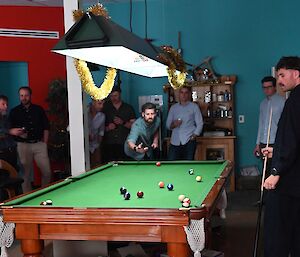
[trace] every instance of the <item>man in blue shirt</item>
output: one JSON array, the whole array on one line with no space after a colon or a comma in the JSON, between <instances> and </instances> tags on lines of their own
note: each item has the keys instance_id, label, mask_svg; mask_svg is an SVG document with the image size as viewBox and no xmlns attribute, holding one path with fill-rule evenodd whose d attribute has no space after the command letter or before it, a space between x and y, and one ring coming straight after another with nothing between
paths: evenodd
<instances>
[{"instance_id":1,"label":"man in blue shirt","mask_svg":"<svg viewBox=\"0 0 300 257\"><path fill-rule=\"evenodd\" d=\"M270 116L271 108L272 110L272 119L271 123L270 130L269 146L273 146L275 139L277 128L278 123L285 103L285 99L281 96L276 93L276 80L273 76L268 76L263 78L261 82L262 84L262 88L266 97L260 104L259 121L257 137L256 144L254 151L255 156L260 157L261 149L265 147L267 143L268 138L268 131ZM269 176L271 160L268 160L267 166L266 170Z\"/></svg>"},{"instance_id":2,"label":"man in blue shirt","mask_svg":"<svg viewBox=\"0 0 300 257\"><path fill-rule=\"evenodd\" d=\"M203 125L203 119L198 105L190 101L191 97L191 92L190 87L183 86L185 87L180 88L179 95L179 103L174 104L170 109L167 119L166 124L167 129L172 130L171 143L169 148L168 159L171 160L193 160L196 147L196 136L199 136L202 131Z\"/></svg>"},{"instance_id":3,"label":"man in blue shirt","mask_svg":"<svg viewBox=\"0 0 300 257\"><path fill-rule=\"evenodd\" d=\"M125 142L124 147L125 154L130 157L136 160L149 160L153 159L153 150L158 147L158 143L160 120L156 115L156 105L152 103L145 103L142 107L142 117L138 118L133 124L130 132Z\"/></svg>"}]
</instances>

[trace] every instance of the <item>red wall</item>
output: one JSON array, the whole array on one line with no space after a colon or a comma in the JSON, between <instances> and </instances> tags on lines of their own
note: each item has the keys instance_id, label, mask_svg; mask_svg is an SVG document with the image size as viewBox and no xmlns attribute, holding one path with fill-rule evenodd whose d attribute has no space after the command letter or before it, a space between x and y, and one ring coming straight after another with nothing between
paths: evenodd
<instances>
[{"instance_id":1,"label":"red wall","mask_svg":"<svg viewBox=\"0 0 300 257\"><path fill-rule=\"evenodd\" d=\"M0 61L20 61L28 63L28 72L29 86L33 89L32 102L41 105L45 108L47 108L47 104L45 100L48 94L48 85L50 81L56 78L66 79L65 57L51 52L51 50L58 40L54 39L23 38L21 37L6 37L0 36ZM2 6L0 8L0 28L5 29L21 29L34 30L57 31L59 32L59 37L64 36L64 27L63 8L57 7L36 7ZM39 175L35 173L35 184L39 184ZM52 163L52 170L54 165L53 163Z\"/></svg>"},{"instance_id":2,"label":"red wall","mask_svg":"<svg viewBox=\"0 0 300 257\"><path fill-rule=\"evenodd\" d=\"M61 56L50 51L58 40L54 39L23 38L21 37L6 37L0 36L0 61L22 61L28 63L28 73L29 85L33 91L32 101L47 108L45 100L48 93L48 85L50 81L56 78L66 79L65 57ZM24 29L35 30L58 31L61 38L64 34L64 28L63 7L40 7L0 6L0 28L9 29Z\"/></svg>"}]
</instances>

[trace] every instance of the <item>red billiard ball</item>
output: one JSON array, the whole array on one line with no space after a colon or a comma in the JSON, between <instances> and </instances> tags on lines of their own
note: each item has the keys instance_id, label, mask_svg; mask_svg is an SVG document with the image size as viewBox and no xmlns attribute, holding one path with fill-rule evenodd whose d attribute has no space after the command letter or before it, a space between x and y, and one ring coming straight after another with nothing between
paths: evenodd
<instances>
[{"instance_id":1,"label":"red billiard ball","mask_svg":"<svg viewBox=\"0 0 300 257\"><path fill-rule=\"evenodd\" d=\"M158 184L160 188L164 188L164 182L160 181Z\"/></svg>"},{"instance_id":2,"label":"red billiard ball","mask_svg":"<svg viewBox=\"0 0 300 257\"><path fill-rule=\"evenodd\" d=\"M139 198L143 198L144 194L142 191L138 191L137 194L138 199Z\"/></svg>"},{"instance_id":3,"label":"red billiard ball","mask_svg":"<svg viewBox=\"0 0 300 257\"><path fill-rule=\"evenodd\" d=\"M159 166L157 167L161 166L161 162L156 162L156 166Z\"/></svg>"}]
</instances>

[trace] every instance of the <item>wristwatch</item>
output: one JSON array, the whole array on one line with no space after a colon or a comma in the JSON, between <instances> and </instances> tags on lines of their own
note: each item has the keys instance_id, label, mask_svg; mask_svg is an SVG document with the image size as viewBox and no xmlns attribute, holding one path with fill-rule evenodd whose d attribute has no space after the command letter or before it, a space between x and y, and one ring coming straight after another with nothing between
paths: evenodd
<instances>
[{"instance_id":1,"label":"wristwatch","mask_svg":"<svg viewBox=\"0 0 300 257\"><path fill-rule=\"evenodd\" d=\"M276 168L272 168L271 171L271 175L278 176L276 175L280 175L280 173Z\"/></svg>"}]
</instances>

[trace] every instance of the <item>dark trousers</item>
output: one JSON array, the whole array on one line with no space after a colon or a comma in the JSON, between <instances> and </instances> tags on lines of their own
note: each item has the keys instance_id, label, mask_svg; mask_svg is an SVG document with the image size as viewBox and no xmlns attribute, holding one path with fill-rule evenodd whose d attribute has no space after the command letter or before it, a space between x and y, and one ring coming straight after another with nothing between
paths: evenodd
<instances>
[{"instance_id":1,"label":"dark trousers","mask_svg":"<svg viewBox=\"0 0 300 257\"><path fill-rule=\"evenodd\" d=\"M196 148L196 140L190 140L189 142L184 145L175 146L175 145L170 144L169 148L168 159L169 160L194 160L194 156Z\"/></svg>"},{"instance_id":2,"label":"dark trousers","mask_svg":"<svg viewBox=\"0 0 300 257\"><path fill-rule=\"evenodd\" d=\"M265 204L264 229L264 257L288 257L290 253L291 257L300 257L300 198L279 193L275 190L269 190L266 200Z\"/></svg>"},{"instance_id":3,"label":"dark trousers","mask_svg":"<svg viewBox=\"0 0 300 257\"><path fill-rule=\"evenodd\" d=\"M124 144L104 144L102 150L103 158L104 162L117 161L127 160L129 159L124 152Z\"/></svg>"}]
</instances>

